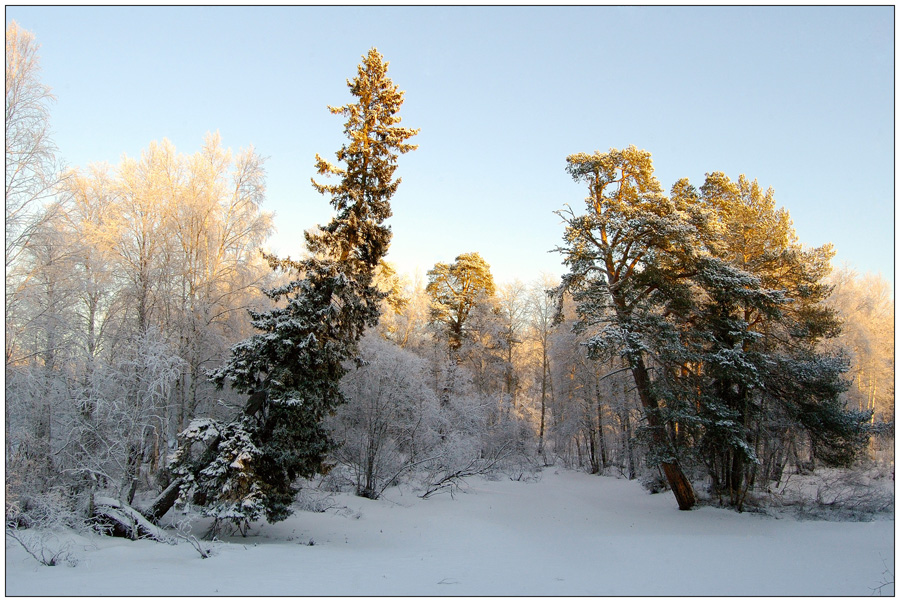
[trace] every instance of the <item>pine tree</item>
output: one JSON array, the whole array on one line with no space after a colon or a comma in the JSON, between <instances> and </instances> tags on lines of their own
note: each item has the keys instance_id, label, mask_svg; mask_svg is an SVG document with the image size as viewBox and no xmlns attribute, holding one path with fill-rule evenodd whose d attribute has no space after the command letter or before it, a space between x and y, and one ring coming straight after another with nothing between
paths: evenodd
<instances>
[{"instance_id":1,"label":"pine tree","mask_svg":"<svg viewBox=\"0 0 900 602\"><path fill-rule=\"evenodd\" d=\"M431 318L433 322L443 324L447 331L450 353L455 354L460 348L466 335L466 325L473 308L491 298L495 292L495 286L489 264L476 252L459 254L453 264L437 263L428 273L428 283L426 291L432 299L431 310Z\"/></svg>"},{"instance_id":2,"label":"pine tree","mask_svg":"<svg viewBox=\"0 0 900 602\"><path fill-rule=\"evenodd\" d=\"M273 301L286 303L267 312L251 312L253 326L262 331L233 347L229 362L210 376L218 386L229 385L250 396L235 434L249 433L249 442L256 447L218 444L221 449L242 448L244 472L260 482L259 488L242 487L258 496L270 522L287 518L295 491L293 481L325 470L323 463L332 444L322 422L344 399L338 386L349 360L356 358L358 342L366 328L376 325L382 300L386 297L373 283L376 269L388 250L392 231L384 222L391 215L390 200L401 180L393 178L398 156L417 148L405 142L419 131L397 126L404 93L387 77L387 64L374 48L362 60L356 78L347 82L356 103L328 109L347 118L344 131L349 141L335 154L341 167L316 156L316 170L321 175L338 177L340 182L328 186L312 180L317 191L330 196L337 215L327 224L305 235L310 258L297 261L267 256L271 267L296 275L291 282L265 292ZM203 480L204 470L191 469L195 480ZM219 501L206 499L208 507Z\"/></svg>"},{"instance_id":3,"label":"pine tree","mask_svg":"<svg viewBox=\"0 0 900 602\"><path fill-rule=\"evenodd\" d=\"M567 157L567 172L577 181L587 183L586 214L576 215L571 208L557 212L566 222L565 245L559 249L569 270L557 291L560 310L564 294L571 293L577 305L579 332L596 331L586 343L592 359L606 358L616 353L624 359L632 374L646 418L654 462L661 466L682 510L689 510L695 503L694 492L680 465L674 443L666 429L666 410L653 386L647 355L672 333L669 325L656 311L661 299L683 298L695 253L702 249L706 216L689 197L681 197L677 203L666 197L654 175L650 153L630 147L623 150L611 149L608 153L578 154Z\"/></svg>"},{"instance_id":4,"label":"pine tree","mask_svg":"<svg viewBox=\"0 0 900 602\"><path fill-rule=\"evenodd\" d=\"M760 461L753 441L760 411L754 393L764 386L767 372L773 367L770 358L756 347L759 337L744 318L746 311L773 320L780 319L787 301L782 291L765 289L758 278L717 257L704 257L697 260L689 295L672 321L677 323L677 344L666 347L660 355L661 374L656 386L669 406L677 408L673 419L681 429L681 438L705 465L711 478L713 492L729 495L729 502L740 509L749 484L745 477Z\"/></svg>"},{"instance_id":5,"label":"pine tree","mask_svg":"<svg viewBox=\"0 0 900 602\"><path fill-rule=\"evenodd\" d=\"M645 323L644 339L653 356L656 373L654 388L675 432L677 448L705 464L715 494L740 510L759 475L761 484L779 476L778 461L773 461L789 441L809 441L813 455L832 465L851 462L864 439L863 414L845 411L843 401L845 360L822 353L818 343L837 332L838 325L832 312L821 304L829 289L821 283L829 268L830 248L805 249L797 242L787 211L776 208L771 189L763 194L759 186L743 177L735 184L719 173L712 173L699 193L684 179L675 184L669 198L677 205L700 204L707 212L703 236L704 249L684 264L684 287L659 287L656 308Z\"/></svg>"},{"instance_id":6,"label":"pine tree","mask_svg":"<svg viewBox=\"0 0 900 602\"><path fill-rule=\"evenodd\" d=\"M763 465L762 482L781 469L784 459L772 460L788 440L805 437L813 456L831 465L848 465L866 440L865 413L848 411L841 396L846 387L844 358L823 353L819 344L840 331L834 312L823 304L831 289L823 282L830 269L831 246L808 249L798 243L787 211L776 208L773 193L742 177L736 184L720 173L709 174L699 193L687 180L679 180L666 198L652 175L649 153L633 149L569 156L569 173L590 186L586 215L576 216L571 209L561 212L568 225L562 250L570 270L557 290L560 300L567 291L577 304L578 330L587 333L589 356L602 360L618 353L631 369L646 418L652 463L661 465L682 509L692 504L692 492L679 464L698 458L706 466L714 492L739 509Z\"/></svg>"},{"instance_id":7,"label":"pine tree","mask_svg":"<svg viewBox=\"0 0 900 602\"><path fill-rule=\"evenodd\" d=\"M730 503L740 508L761 464L769 464L764 456L774 440L786 440L801 433L809 438L813 455L834 466L851 462L865 438L863 413L847 411L840 396L848 385L843 377L847 365L843 357L826 355L820 348L821 341L838 335L840 326L833 310L823 304L831 289L823 282L830 270L831 245L808 249L799 244L787 210L777 208L771 188L764 193L757 183L741 176L736 184L720 172L713 172L701 188L700 201L715 213L717 240L711 247L714 256L698 274L692 331L706 384L699 388L708 394L700 405L704 428L699 450L712 478L714 491L728 496Z\"/></svg>"}]
</instances>

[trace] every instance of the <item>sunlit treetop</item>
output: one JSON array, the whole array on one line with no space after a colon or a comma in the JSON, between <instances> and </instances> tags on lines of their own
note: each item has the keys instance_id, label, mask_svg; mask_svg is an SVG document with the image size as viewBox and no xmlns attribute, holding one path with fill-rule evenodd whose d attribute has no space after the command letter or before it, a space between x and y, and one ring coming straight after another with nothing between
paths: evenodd
<instances>
[{"instance_id":1,"label":"sunlit treetop","mask_svg":"<svg viewBox=\"0 0 900 602\"><path fill-rule=\"evenodd\" d=\"M348 140L336 153L336 158L343 166L333 164L316 155L317 174L341 178L338 184L321 184L312 179L313 186L321 193L329 195L338 215L318 233L306 235L308 249L314 253L334 254L335 258L344 261L352 255L372 268L385 253L391 237L390 228L381 223L392 215L389 201L399 186L401 178L393 179L398 156L418 147L405 141L417 134L419 130L399 126L401 119L398 113L402 105L404 93L387 77L388 64L374 47L364 56L356 78L346 82L357 102L328 109L334 114L340 114L347 118L344 130ZM360 238L367 240L368 244L357 244Z\"/></svg>"}]
</instances>

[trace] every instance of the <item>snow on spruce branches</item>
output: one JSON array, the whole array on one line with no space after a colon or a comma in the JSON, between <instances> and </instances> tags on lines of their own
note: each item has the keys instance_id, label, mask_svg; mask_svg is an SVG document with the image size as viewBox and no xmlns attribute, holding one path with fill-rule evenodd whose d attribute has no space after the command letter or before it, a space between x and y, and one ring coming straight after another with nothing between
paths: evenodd
<instances>
[{"instance_id":1,"label":"snow on spruce branches","mask_svg":"<svg viewBox=\"0 0 900 602\"><path fill-rule=\"evenodd\" d=\"M275 302L285 304L265 312L251 312L252 323L260 332L233 347L230 361L210 375L219 387L227 384L251 397L232 428L217 427L215 444L220 451L197 463L185 447L191 446L200 430L187 430L175 464L193 475L192 487L207 494L200 502L217 517L241 524L256 517L261 507L271 522L288 517L295 492L293 481L327 469L322 464L332 444L322 421L344 400L338 383L346 372L345 363L356 357L358 342L366 328L377 325L383 293L372 283L375 272L388 250L392 232L384 222L391 216L390 200L401 180L393 178L398 156L417 148L405 142L419 131L399 126L403 93L387 76L387 62L372 48L358 67L357 77L347 83L356 102L328 109L347 118L344 129L348 141L336 154L338 166L316 156L316 169L320 175L339 178L335 184L312 183L319 192L329 196L337 215L327 224L305 235L310 257L297 261L266 256L272 268L295 275L289 283L265 292ZM227 492L241 492L247 499L237 500ZM209 480L216 480L216 488L207 486ZM231 484L229 475L240 482Z\"/></svg>"}]
</instances>

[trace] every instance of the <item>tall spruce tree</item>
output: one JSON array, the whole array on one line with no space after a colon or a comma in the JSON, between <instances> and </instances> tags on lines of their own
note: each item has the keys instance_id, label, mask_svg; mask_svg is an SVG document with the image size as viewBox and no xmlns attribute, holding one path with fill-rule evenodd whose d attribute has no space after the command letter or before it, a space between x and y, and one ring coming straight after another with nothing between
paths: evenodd
<instances>
[{"instance_id":1,"label":"tall spruce tree","mask_svg":"<svg viewBox=\"0 0 900 602\"><path fill-rule=\"evenodd\" d=\"M419 131L399 126L403 93L387 76L388 65L374 48L364 56L356 77L347 83L357 102L328 109L347 118L344 130L348 140L336 154L338 166L315 155L318 174L340 178L337 184L312 183L319 192L329 196L337 214L329 223L305 235L311 257L298 261L268 257L271 267L297 275L291 282L265 292L274 301L285 305L266 312L251 312L253 326L262 331L233 347L228 363L210 376L219 387L227 383L250 398L239 419L240 428L210 430L208 426L185 430L186 442L175 459L176 471L192 484L182 495L203 491L206 508L218 508L215 515L241 523L264 512L270 522L288 517L295 490L292 484L297 477L310 477L319 471L332 444L321 421L344 399L338 387L348 361L356 358L358 342L365 329L376 325L385 294L379 291L372 279L388 248L392 232L384 222L391 214L390 200L401 180L393 178L399 156L417 148L405 142ZM190 443L204 437L206 453L194 460L189 452ZM237 450L241 461L212 463L221 454ZM222 470L235 472L235 481L222 484ZM227 433L240 435L240 445L228 440ZM216 489L202 486L206 481L215 482Z\"/></svg>"}]
</instances>

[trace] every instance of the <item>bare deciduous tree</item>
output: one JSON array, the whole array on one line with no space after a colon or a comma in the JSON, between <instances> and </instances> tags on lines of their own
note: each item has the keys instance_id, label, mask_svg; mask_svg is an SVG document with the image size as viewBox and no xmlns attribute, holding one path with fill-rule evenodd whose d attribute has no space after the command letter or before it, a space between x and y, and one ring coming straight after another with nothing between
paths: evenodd
<instances>
[{"instance_id":1,"label":"bare deciduous tree","mask_svg":"<svg viewBox=\"0 0 900 602\"><path fill-rule=\"evenodd\" d=\"M7 270L27 243L43 212L43 203L52 197L59 175L56 160L56 148L50 136L50 105L55 99L49 88L40 81L39 47L32 33L20 28L13 20L6 29L6 111L5 115L6 165L6 262Z\"/></svg>"}]
</instances>

